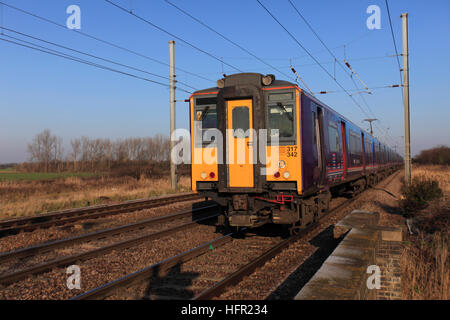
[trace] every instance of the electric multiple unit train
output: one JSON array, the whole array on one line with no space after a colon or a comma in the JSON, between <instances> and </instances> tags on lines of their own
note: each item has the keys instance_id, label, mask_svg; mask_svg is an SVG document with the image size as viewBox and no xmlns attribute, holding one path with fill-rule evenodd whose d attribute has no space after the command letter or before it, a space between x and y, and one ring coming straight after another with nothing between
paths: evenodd
<instances>
[{"instance_id":1,"label":"electric multiple unit train","mask_svg":"<svg viewBox=\"0 0 450 320\"><path fill-rule=\"evenodd\" d=\"M228 76L217 81L217 87L194 92L190 98L192 190L215 201L224 208L218 223L235 227L255 227L268 223L288 225L293 233L315 221L328 210L332 193L358 193L392 173L402 165L402 158L381 142L311 95L302 90L294 83L278 80L272 75L265 76L255 73L242 73ZM207 134L213 130L220 134Z\"/></svg>"}]
</instances>

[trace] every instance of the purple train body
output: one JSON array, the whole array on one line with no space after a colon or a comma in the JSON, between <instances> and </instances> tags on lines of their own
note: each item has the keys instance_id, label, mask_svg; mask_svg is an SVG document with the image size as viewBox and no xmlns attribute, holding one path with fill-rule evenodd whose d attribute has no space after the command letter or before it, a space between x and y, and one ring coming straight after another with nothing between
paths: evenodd
<instances>
[{"instance_id":1,"label":"purple train body","mask_svg":"<svg viewBox=\"0 0 450 320\"><path fill-rule=\"evenodd\" d=\"M220 204L224 210L219 222L234 227L255 227L267 223L288 225L293 233L317 220L328 209L332 195L341 194L355 194L375 184L402 166L402 158L387 146L311 95L305 92L294 83L275 79L272 75L265 76L254 73L242 73L228 76L218 81L218 87L197 91L190 97L192 169L192 189ZM194 158L210 147L217 153L230 157L228 152L240 138L234 134L238 128L244 131L266 129L269 133L266 151L268 155L274 147L279 150L279 160L276 172L268 175L261 174L262 163L241 165L227 162L213 165ZM217 144L212 140L199 142L196 137L204 135L198 128L213 128L218 130L225 139L224 145ZM255 152L257 134L242 136L247 153ZM272 140L272 130L277 128L277 139Z\"/></svg>"}]
</instances>

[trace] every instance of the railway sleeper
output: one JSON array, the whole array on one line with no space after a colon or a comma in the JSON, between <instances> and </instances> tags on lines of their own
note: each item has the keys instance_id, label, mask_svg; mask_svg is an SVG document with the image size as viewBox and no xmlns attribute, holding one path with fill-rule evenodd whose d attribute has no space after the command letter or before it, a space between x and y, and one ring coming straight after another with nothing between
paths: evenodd
<instances>
[{"instance_id":1,"label":"railway sleeper","mask_svg":"<svg viewBox=\"0 0 450 320\"><path fill-rule=\"evenodd\" d=\"M235 228L244 227L258 227L267 223L271 223L288 226L290 232L294 234L315 222L328 211L332 194L349 197L353 197L362 193L365 189L378 183L388 176L389 176L392 170L386 169L360 178L338 186L334 189L330 190L324 190L308 197L302 197L288 192L284 193L276 193L268 192L265 194L235 194L230 198L219 197L219 198L225 213L218 218L218 226L222 226Z\"/></svg>"},{"instance_id":2,"label":"railway sleeper","mask_svg":"<svg viewBox=\"0 0 450 320\"><path fill-rule=\"evenodd\" d=\"M261 226L267 223L271 223L288 226L294 229L301 229L305 228L319 219L324 214L328 211L331 199L331 193L327 190L318 194L307 197L300 197L293 195L284 195L276 200L271 200L275 197L253 197L246 195L237 195L233 197L232 201L229 201L228 206L223 215L218 218L218 225L229 227L256 227Z\"/></svg>"}]
</instances>

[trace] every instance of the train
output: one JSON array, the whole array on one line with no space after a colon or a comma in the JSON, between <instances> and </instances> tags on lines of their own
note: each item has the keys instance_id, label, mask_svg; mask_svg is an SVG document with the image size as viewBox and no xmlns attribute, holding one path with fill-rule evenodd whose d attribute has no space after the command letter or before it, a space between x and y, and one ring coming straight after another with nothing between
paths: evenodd
<instances>
[{"instance_id":1,"label":"train","mask_svg":"<svg viewBox=\"0 0 450 320\"><path fill-rule=\"evenodd\" d=\"M403 162L402 157L377 139L319 100L313 95L301 89L296 83L275 79L274 75L265 75L258 73L237 73L218 79L216 87L196 91L190 96L191 172L192 190L218 203L223 210L218 220L220 225L233 228L258 227L268 223L286 225L293 235L316 221L329 210L330 202L334 195L354 195L375 184L401 167Z\"/></svg>"}]
</instances>

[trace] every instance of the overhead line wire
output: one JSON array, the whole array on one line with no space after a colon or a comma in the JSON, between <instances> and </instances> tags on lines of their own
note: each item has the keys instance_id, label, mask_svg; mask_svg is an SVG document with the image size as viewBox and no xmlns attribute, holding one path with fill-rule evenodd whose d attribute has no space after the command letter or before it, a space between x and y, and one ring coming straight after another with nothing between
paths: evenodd
<instances>
[{"instance_id":1,"label":"overhead line wire","mask_svg":"<svg viewBox=\"0 0 450 320\"><path fill-rule=\"evenodd\" d=\"M160 31L184 43L198 51L201 52L218 61L225 64L230 67L240 72L244 72L243 71L232 65L224 61L218 57L204 50L185 40L180 37L177 36L161 27L142 17L113 2L109 0L104 0L104 1L128 14L129 14L142 21L146 23Z\"/></svg>"},{"instance_id":2,"label":"overhead line wire","mask_svg":"<svg viewBox=\"0 0 450 320\"><path fill-rule=\"evenodd\" d=\"M292 35L289 31L261 2L260 0L256 0L265 11L277 22L304 51L322 68L327 75L337 83L340 88L344 90L347 94L363 113L369 116L367 113L361 106L339 82L329 73L327 69L323 67L321 63L299 42L296 37Z\"/></svg>"},{"instance_id":3,"label":"overhead line wire","mask_svg":"<svg viewBox=\"0 0 450 320\"><path fill-rule=\"evenodd\" d=\"M303 46L298 40L272 13L262 4L260 0L256 0L265 11L280 25L297 44L316 62L324 71L329 77L335 81L338 85L350 98L361 111L367 116L369 116L368 114L362 107L346 89L332 76L326 68L324 68L322 64Z\"/></svg>"},{"instance_id":4,"label":"overhead line wire","mask_svg":"<svg viewBox=\"0 0 450 320\"><path fill-rule=\"evenodd\" d=\"M18 38L3 34L3 36L14 39L21 42L12 41L4 38L0 38L1 41L3 41L31 49L45 53L63 58L77 62L95 67L128 76L138 79L153 83L158 84L162 86L169 87L168 84L163 83L150 79L115 69L86 60L60 52L56 50L44 47ZM187 93L192 93L181 88L179 90L183 91Z\"/></svg>"},{"instance_id":5,"label":"overhead line wire","mask_svg":"<svg viewBox=\"0 0 450 320\"><path fill-rule=\"evenodd\" d=\"M148 60L165 66L169 66L169 64L165 62L159 60L148 56L138 52L124 47L111 42L75 29L70 31L73 31L83 36L94 40L113 47L127 52ZM40 20L67 30L69 29L64 25L33 13L6 3L0 0L0 4L1 4L11 9L18 11L22 13L33 17ZM177 67L177 70L191 75L207 81L214 82L215 81L194 73L181 68Z\"/></svg>"},{"instance_id":6,"label":"overhead line wire","mask_svg":"<svg viewBox=\"0 0 450 320\"><path fill-rule=\"evenodd\" d=\"M332 56L342 69L348 74L346 69L345 68L321 38L308 21L301 13L291 0L287 0L301 18L316 37ZM357 76L359 80L363 85L368 92L369 93L371 93L369 88L368 87L359 77L353 69L352 69L347 60L343 61L351 71L352 75L349 75L356 89L359 90L352 76L353 75L353 74ZM367 102L364 96L360 95L363 102L371 114L376 117L376 116L371 108ZM398 53L396 50L396 56L398 60Z\"/></svg>"},{"instance_id":7,"label":"overhead line wire","mask_svg":"<svg viewBox=\"0 0 450 320\"><path fill-rule=\"evenodd\" d=\"M402 70L402 69L400 65L399 56L396 44L395 36L393 30L389 6L388 4L388 0L385 0L386 5L388 14L388 18L390 26L391 33L395 51L396 53L397 64L399 69L400 78L400 82L402 85L403 87ZM402 96L402 100L403 98L403 90L401 90Z\"/></svg>"},{"instance_id":8,"label":"overhead line wire","mask_svg":"<svg viewBox=\"0 0 450 320\"><path fill-rule=\"evenodd\" d=\"M368 88L371 90L373 90L387 88L396 88L401 86L399 84L395 84L393 85L380 86L372 87ZM338 93L345 92L341 90L337 90L335 91L319 91L314 93L319 94L325 94L334 93ZM355 89L348 89L349 92L356 91L361 91L360 87ZM364 90L363 92L365 92Z\"/></svg>"},{"instance_id":9,"label":"overhead line wire","mask_svg":"<svg viewBox=\"0 0 450 320\"><path fill-rule=\"evenodd\" d=\"M20 32L16 30L5 27L0 27L2 30L6 30L23 36L49 44L68 50L88 56L97 59L113 64L124 67L153 76L168 80L169 80L169 77L162 76L154 73L150 72L137 68L124 64L108 59L104 58L94 55L75 49L46 40L27 34ZM177 83L181 84L192 89L197 90L197 88L191 86L183 82L177 80Z\"/></svg>"},{"instance_id":10,"label":"overhead line wire","mask_svg":"<svg viewBox=\"0 0 450 320\"><path fill-rule=\"evenodd\" d=\"M282 71L265 61L261 58L257 56L253 53L247 49L243 47L234 41L214 29L208 25L176 5L171 2L167 0L163 0L167 3L185 15L189 17L209 30L213 32L222 38L235 46L248 54L259 61L264 64L283 75L284 75L289 78L291 78L292 77L288 75Z\"/></svg>"},{"instance_id":11,"label":"overhead line wire","mask_svg":"<svg viewBox=\"0 0 450 320\"><path fill-rule=\"evenodd\" d=\"M291 0L288 0L288 1L292 7L293 7L296 12L305 23L308 27L313 33L316 37L327 50L330 54L344 71L345 73L351 77L352 76L348 74L346 69L343 64L339 61L335 55L329 48L307 20L301 13L294 4ZM356 75L365 88L370 92L367 87L364 83L354 71L348 63L347 60L343 60L347 66L351 71L351 73Z\"/></svg>"},{"instance_id":12,"label":"overhead line wire","mask_svg":"<svg viewBox=\"0 0 450 320\"><path fill-rule=\"evenodd\" d=\"M370 34L370 32L366 32L358 37L344 44L342 44L338 46L333 47L330 49L337 49L341 47L345 47L353 43L366 36ZM301 59L306 57L310 57L308 55L305 55L301 56L285 58L263 58L266 60L296 60ZM252 59L248 57L225 57L223 58L234 59L242 59L240 60L248 59ZM317 54L327 50L317 50L319 51L315 51L312 53Z\"/></svg>"}]
</instances>

